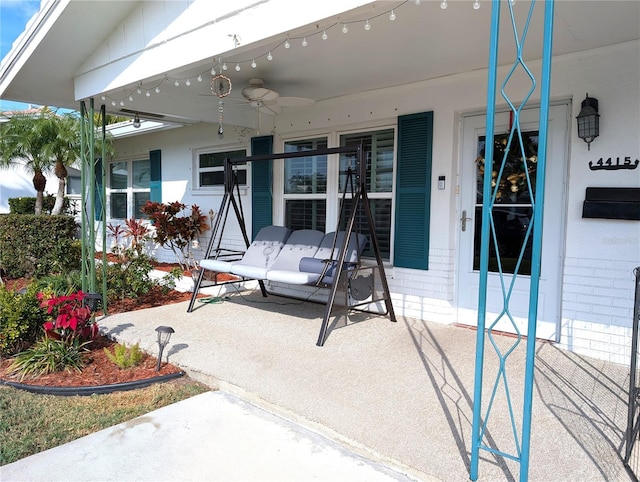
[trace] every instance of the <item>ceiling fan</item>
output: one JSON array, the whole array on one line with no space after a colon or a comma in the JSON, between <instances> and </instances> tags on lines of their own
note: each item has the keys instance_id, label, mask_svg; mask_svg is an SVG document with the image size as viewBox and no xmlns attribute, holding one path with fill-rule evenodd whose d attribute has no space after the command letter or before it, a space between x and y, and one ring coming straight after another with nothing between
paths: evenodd
<instances>
[{"instance_id":1,"label":"ceiling fan","mask_svg":"<svg viewBox=\"0 0 640 482\"><path fill-rule=\"evenodd\" d=\"M264 82L262 79L254 78L249 80L249 86L242 89L242 95L248 101L250 106L256 108L262 113L268 115L276 115L281 113L281 107L309 107L315 105L315 100L309 98L297 97L284 97L274 90L264 87Z\"/></svg>"}]
</instances>

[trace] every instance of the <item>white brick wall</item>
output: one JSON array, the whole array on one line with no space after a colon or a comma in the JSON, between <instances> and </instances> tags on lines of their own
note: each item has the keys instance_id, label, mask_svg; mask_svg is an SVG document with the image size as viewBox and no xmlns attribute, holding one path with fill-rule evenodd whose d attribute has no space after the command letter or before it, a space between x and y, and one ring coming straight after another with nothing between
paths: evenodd
<instances>
[{"instance_id":1,"label":"white brick wall","mask_svg":"<svg viewBox=\"0 0 640 482\"><path fill-rule=\"evenodd\" d=\"M633 271L636 266L633 262L615 261L602 259L574 258L566 257L565 262L562 303L562 326L560 346L574 352L613 362L626 364L630 361L635 279Z\"/></svg>"}]
</instances>

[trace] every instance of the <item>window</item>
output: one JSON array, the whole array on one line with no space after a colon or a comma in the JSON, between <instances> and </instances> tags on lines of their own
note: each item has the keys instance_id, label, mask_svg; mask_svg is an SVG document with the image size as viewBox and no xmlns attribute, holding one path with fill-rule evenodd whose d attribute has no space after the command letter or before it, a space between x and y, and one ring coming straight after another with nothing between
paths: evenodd
<instances>
[{"instance_id":1,"label":"window","mask_svg":"<svg viewBox=\"0 0 640 482\"><path fill-rule=\"evenodd\" d=\"M109 164L108 172L109 180L107 196L109 201L109 217L113 219L144 218L141 209L150 199L150 183L151 169L149 160L136 160L132 161L122 161L114 162Z\"/></svg>"},{"instance_id":2,"label":"window","mask_svg":"<svg viewBox=\"0 0 640 482\"><path fill-rule=\"evenodd\" d=\"M356 169L355 156L342 155L339 162L339 168L332 169L327 167L327 156L311 156L284 160L284 224L291 229L317 229L325 232L334 230L333 220L328 227L327 219L334 220L339 218L340 203L349 168ZM369 169L366 181L367 190L382 256L386 260L390 259L391 245L391 227L393 199L394 135L394 128L375 131L340 135L340 147L363 145ZM293 152L327 148L327 138L317 138L285 142L284 152ZM369 231L366 217L361 209L354 225L357 231L369 236ZM351 193L347 192L345 210L339 229L345 229L348 215L352 204ZM337 187L338 195L328 195L327 185ZM369 244L363 255L373 257L375 253ZM337 190L329 189L333 194Z\"/></svg>"},{"instance_id":3,"label":"window","mask_svg":"<svg viewBox=\"0 0 640 482\"><path fill-rule=\"evenodd\" d=\"M285 211L285 225L291 229L297 230L302 229L316 229L325 232L326 220L327 166L327 155L286 159L284 163L284 189ZM299 152L327 148L327 138L317 138L308 140L285 142L285 152Z\"/></svg>"},{"instance_id":4,"label":"window","mask_svg":"<svg viewBox=\"0 0 640 482\"><path fill-rule=\"evenodd\" d=\"M391 231L393 172L394 142L394 129L386 129L378 131L344 135L340 135L340 146L345 147L363 145L366 160L368 167L366 186L378 241L382 257L388 260L390 256L391 244ZM356 169L355 156L342 155L340 161L340 190L342 190L346 179L348 168ZM366 218L362 209L356 219L355 227L358 231L369 237L370 235ZM375 256L370 242L363 254L371 257ZM346 204L346 213L350 212L351 204L348 192ZM346 228L347 219L343 216L341 220L341 229Z\"/></svg>"},{"instance_id":5,"label":"window","mask_svg":"<svg viewBox=\"0 0 640 482\"><path fill-rule=\"evenodd\" d=\"M197 151L197 188L203 188L220 187L224 186L224 162L226 158L232 159L246 156L246 150L241 150L227 151L221 152ZM235 165L238 178L239 185L243 186L247 184L247 176L246 163Z\"/></svg>"}]
</instances>

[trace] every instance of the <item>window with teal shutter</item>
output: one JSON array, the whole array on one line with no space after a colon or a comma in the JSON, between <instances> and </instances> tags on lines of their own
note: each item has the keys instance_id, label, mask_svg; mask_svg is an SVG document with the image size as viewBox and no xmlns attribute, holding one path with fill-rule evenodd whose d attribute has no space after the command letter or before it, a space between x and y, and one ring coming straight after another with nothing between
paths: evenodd
<instances>
[{"instance_id":1,"label":"window with teal shutter","mask_svg":"<svg viewBox=\"0 0 640 482\"><path fill-rule=\"evenodd\" d=\"M161 150L154 150L149 152L150 166L150 200L154 202L162 202L162 189L161 166Z\"/></svg>"},{"instance_id":2,"label":"window with teal shutter","mask_svg":"<svg viewBox=\"0 0 640 482\"><path fill-rule=\"evenodd\" d=\"M394 266L428 270L431 183L432 169L433 112L426 112L398 117L398 139L396 185L395 213Z\"/></svg>"},{"instance_id":3,"label":"window with teal shutter","mask_svg":"<svg viewBox=\"0 0 640 482\"><path fill-rule=\"evenodd\" d=\"M262 227L273 224L272 211L272 161L253 161L251 166L252 178L252 239ZM251 138L251 155L260 155L273 153L273 136L261 136Z\"/></svg>"}]
</instances>

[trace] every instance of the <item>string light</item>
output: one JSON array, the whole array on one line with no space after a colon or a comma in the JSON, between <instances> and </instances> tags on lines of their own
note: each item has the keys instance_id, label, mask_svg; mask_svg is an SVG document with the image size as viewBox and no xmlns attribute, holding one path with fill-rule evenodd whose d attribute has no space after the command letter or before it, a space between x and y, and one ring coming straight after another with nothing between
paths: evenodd
<instances>
[{"instance_id":1,"label":"string light","mask_svg":"<svg viewBox=\"0 0 640 482\"><path fill-rule=\"evenodd\" d=\"M363 26L364 30L369 31L373 28L372 21L383 15L388 15L389 21L395 21L397 17L395 8L399 8L410 2L406 1L401 3L394 8L381 13L377 14L374 9L374 15L364 20L358 20L347 22L338 20L337 22L313 33L299 37L291 37L287 35L285 41L280 43L273 47L265 54L255 56L251 59L241 60L236 62L235 68L236 72L241 70L241 65L249 62L252 68L257 68L257 63L255 59L265 57L269 62L274 59L272 51L282 46L286 49L291 48L291 40L300 40L303 47L309 46L308 36L320 35L323 40L327 40L329 36L327 30L337 27L346 35L349 31L349 24L352 24L364 22ZM144 88L141 81L136 87L127 93L123 93L122 97L114 98L106 94L100 95L103 101L110 100L114 107L119 103L122 107L126 98L130 102L134 101L132 93L135 92L140 96L144 90L146 98L151 96L151 89L157 94L161 93L159 85ZM172 81L176 88L180 86L181 82L184 82L185 86L190 86L193 79L202 82L205 71L194 77L178 79L174 78L170 79L165 75L163 81L168 82ZM217 72L216 67L220 72L228 70L227 63L220 58L210 70L211 74L215 76ZM441 0L440 4L440 8L444 10L448 7L448 0ZM481 5L479 0L473 0L473 9L478 10ZM421 5L422 0L414 0L415 5ZM508 0L510 5L514 5L517 0Z\"/></svg>"}]
</instances>

